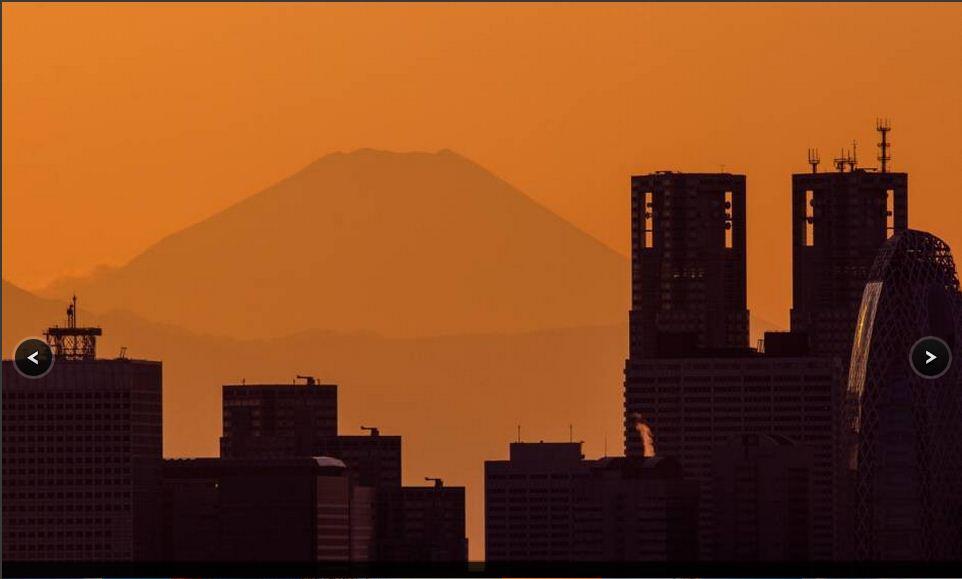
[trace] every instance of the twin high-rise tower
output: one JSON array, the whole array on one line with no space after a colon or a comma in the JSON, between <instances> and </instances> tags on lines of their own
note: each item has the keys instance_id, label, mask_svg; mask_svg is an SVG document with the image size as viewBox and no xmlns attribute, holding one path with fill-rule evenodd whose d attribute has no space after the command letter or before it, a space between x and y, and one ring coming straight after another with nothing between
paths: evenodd
<instances>
[{"instance_id":1,"label":"twin high-rise tower","mask_svg":"<svg viewBox=\"0 0 962 579\"><path fill-rule=\"evenodd\" d=\"M838 436L853 340L862 292L877 254L888 238L907 229L907 174L888 172L886 140L880 170L859 168L854 155L839 159L833 172L819 172L813 156L811 173L792 175L793 303L790 332L768 332L761 349L749 348L749 318L746 295L746 181L743 175L663 172L632 177L632 294L629 355L625 371L625 446L627 455L645 454L641 431L652 430L657 453L679 459L687 474L701 485L700 559L734 559L753 551L773 558L826 560L850 557L853 547L846 508L851 490L840 474ZM753 503L757 520L792 505L782 516L795 518L806 533L788 532L788 526L773 526L777 532L748 536L731 517L721 516L724 497L711 482L724 479L712 454L747 435L763 435L805 446L811 458L798 460L790 444L774 447L773 463L807 471L804 477L795 471L793 495L769 493L766 504ZM735 487L725 489L728 495L744 492Z\"/></svg>"},{"instance_id":2,"label":"twin high-rise tower","mask_svg":"<svg viewBox=\"0 0 962 579\"><path fill-rule=\"evenodd\" d=\"M715 350L748 347L749 319L746 294L746 238L745 177L740 175L659 172L654 174L632 177L632 300L630 316L630 357L653 357L681 355L696 350Z\"/></svg>"}]
</instances>

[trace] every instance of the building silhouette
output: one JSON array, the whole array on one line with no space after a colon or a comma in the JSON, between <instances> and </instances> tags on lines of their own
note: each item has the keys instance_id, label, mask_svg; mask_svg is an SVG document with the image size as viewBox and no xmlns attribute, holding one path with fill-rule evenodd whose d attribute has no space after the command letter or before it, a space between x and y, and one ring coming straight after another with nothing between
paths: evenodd
<instances>
[{"instance_id":1,"label":"building silhouette","mask_svg":"<svg viewBox=\"0 0 962 579\"><path fill-rule=\"evenodd\" d=\"M854 484L853 503L857 559L870 560L957 560L962 556L959 521L962 499L959 475L962 471L962 366L962 296L950 248L936 236L923 232L905 229L888 240L876 259L863 292L852 356L846 404L847 465ZM935 335L949 343L955 362L944 376L930 381L914 374L906 357L919 337Z\"/></svg>"},{"instance_id":2,"label":"building silhouette","mask_svg":"<svg viewBox=\"0 0 962 579\"><path fill-rule=\"evenodd\" d=\"M786 437L809 449L812 454L812 512L808 532L811 559L829 560L834 556L836 459L834 430L840 404L837 387L843 369L837 359L813 357L778 351L762 353L746 350L725 357L655 358L630 359L626 371L625 410L626 456L645 456L645 444L639 432L639 423L643 421L652 434L656 453L677 458L690 478L701 486L701 506L699 517L699 559L715 560L716 514L714 510L717 504L712 483L712 460L717 447L726 447L732 437L753 433Z\"/></svg>"},{"instance_id":3,"label":"building silhouette","mask_svg":"<svg viewBox=\"0 0 962 579\"><path fill-rule=\"evenodd\" d=\"M337 435L337 384L319 384L313 377L301 377L302 384L224 385L223 390L223 435L221 439L222 457L232 459L335 457L346 465L354 484L371 490L375 514L372 561L467 561L464 505L465 489L457 486L424 487L402 486L402 441L400 436L382 434L377 427L363 427L369 435Z\"/></svg>"},{"instance_id":4,"label":"building silhouette","mask_svg":"<svg viewBox=\"0 0 962 579\"><path fill-rule=\"evenodd\" d=\"M383 519L378 526L382 538L379 542L378 560L388 562L410 561L423 563L436 562L467 561L467 543L465 536L465 487L446 487L440 479L434 479L432 486L398 486L391 488L383 487L377 490L383 496L378 508L378 515Z\"/></svg>"},{"instance_id":5,"label":"building silhouette","mask_svg":"<svg viewBox=\"0 0 962 579\"><path fill-rule=\"evenodd\" d=\"M722 173L687 173L660 172L631 177L632 214L632 300L630 316L630 357L655 357L671 355L697 348L714 350L747 347L749 320L746 297L746 247L745 176Z\"/></svg>"},{"instance_id":6,"label":"building silhouette","mask_svg":"<svg viewBox=\"0 0 962 579\"><path fill-rule=\"evenodd\" d=\"M320 456L315 450L315 441L320 438L337 436L337 386L318 384L314 378L308 376L304 385L280 384L236 385L224 385L222 392L223 420L223 435L221 439L221 456L243 458L299 456Z\"/></svg>"},{"instance_id":7,"label":"building silhouette","mask_svg":"<svg viewBox=\"0 0 962 579\"><path fill-rule=\"evenodd\" d=\"M850 355L856 320L864 286L877 253L888 238L908 227L908 174L859 169L856 160L837 163L839 170L834 172L792 174L792 212L793 306L791 312L791 330L807 335L813 354L840 357L846 365Z\"/></svg>"},{"instance_id":8,"label":"building silhouette","mask_svg":"<svg viewBox=\"0 0 962 579\"><path fill-rule=\"evenodd\" d=\"M581 443L519 443L511 443L509 461L485 461L485 527L486 561L692 561L697 551L697 485L685 479L678 463L667 457L621 457L585 460L581 452Z\"/></svg>"},{"instance_id":9,"label":"building silhouette","mask_svg":"<svg viewBox=\"0 0 962 579\"><path fill-rule=\"evenodd\" d=\"M686 352L693 347L708 349L748 347L748 314L745 286L745 176L725 173L678 173L662 172L631 177L631 264L632 284L630 353L632 357L656 357Z\"/></svg>"},{"instance_id":10,"label":"building silhouette","mask_svg":"<svg viewBox=\"0 0 962 579\"><path fill-rule=\"evenodd\" d=\"M712 466L715 523L714 554L716 559L723 561L804 561L810 559L810 523L812 515L812 455L810 450L781 435L745 434L733 437L727 445L715 447Z\"/></svg>"},{"instance_id":11,"label":"building silhouette","mask_svg":"<svg viewBox=\"0 0 962 579\"><path fill-rule=\"evenodd\" d=\"M313 458L199 459L165 460L163 470L163 503L165 524L163 528L163 559L170 561L240 562L244 561L295 562L329 561L360 562L371 560L374 554L374 489L359 484L341 460L328 457Z\"/></svg>"},{"instance_id":12,"label":"building silhouette","mask_svg":"<svg viewBox=\"0 0 962 579\"><path fill-rule=\"evenodd\" d=\"M76 326L75 301L68 310L68 325L48 330L48 341L59 356L49 373L39 380L24 379L15 369L13 360L2 361L2 546L4 561L121 561L156 560L158 552L157 531L159 524L159 472L162 455L162 367L160 362L128 359L96 359L96 338L102 330Z\"/></svg>"},{"instance_id":13,"label":"building silhouette","mask_svg":"<svg viewBox=\"0 0 962 579\"><path fill-rule=\"evenodd\" d=\"M699 558L709 560L715 557L716 518L712 482L712 460L716 447L726 445L731 438L751 433L789 437L812 452L812 511L807 533L808 556L826 561L834 556L836 463L833 437L839 414L844 369L838 358L813 356L807 335L800 333L768 332L762 351L748 347L748 311L746 307L745 207L746 199L744 175L659 172L632 178L632 302L629 355L625 369L625 453L632 458L659 453L678 459L688 476L700 485Z\"/></svg>"},{"instance_id":14,"label":"building silhouette","mask_svg":"<svg viewBox=\"0 0 962 579\"><path fill-rule=\"evenodd\" d=\"M336 456L345 462L357 475L362 485L380 488L396 488L402 485L402 441L399 435L382 435L378 428L371 428L369 435L340 435L332 437L319 437L315 442L315 455Z\"/></svg>"}]
</instances>

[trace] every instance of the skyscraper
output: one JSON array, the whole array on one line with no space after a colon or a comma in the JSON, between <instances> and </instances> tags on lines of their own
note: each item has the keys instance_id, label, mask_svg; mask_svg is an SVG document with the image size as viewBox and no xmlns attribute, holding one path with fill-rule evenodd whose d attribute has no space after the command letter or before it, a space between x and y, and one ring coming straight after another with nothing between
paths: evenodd
<instances>
[{"instance_id":1,"label":"skyscraper","mask_svg":"<svg viewBox=\"0 0 962 579\"><path fill-rule=\"evenodd\" d=\"M717 535L712 463L716 448L727 446L732 438L746 434L781 436L793 440L811 453L811 488L812 516L808 523L808 552L811 559L828 560L834 557L835 531L835 462L834 431L838 413L838 389L842 368L837 359L812 357L777 350L763 354L748 350L727 357L655 358L630 359L626 370L625 423L626 455L644 456L646 446L640 431L642 425L651 433L655 454L677 458L689 478L701 487L701 508L699 518L699 559L710 560L716 558L714 542Z\"/></svg>"},{"instance_id":2,"label":"skyscraper","mask_svg":"<svg viewBox=\"0 0 962 579\"><path fill-rule=\"evenodd\" d=\"M11 360L2 361L2 469L3 489L2 512L2 544L5 561L123 561L156 559L159 547L156 531L159 525L159 474L162 457L162 371L161 362L126 359L96 359L95 342L101 328L78 328L72 306L67 327L51 328L47 336L58 357L48 375L31 381L17 373Z\"/></svg>"},{"instance_id":3,"label":"skyscraper","mask_svg":"<svg viewBox=\"0 0 962 579\"><path fill-rule=\"evenodd\" d=\"M630 356L635 357L657 357L689 353L693 348L716 349L748 347L749 318L746 299L746 245L745 176L728 174L658 172L631 178L632 216L632 287Z\"/></svg>"},{"instance_id":4,"label":"skyscraper","mask_svg":"<svg viewBox=\"0 0 962 579\"><path fill-rule=\"evenodd\" d=\"M839 171L792 175L793 307L791 313L791 331L807 335L813 353L817 355L838 356L846 365L850 354L858 309L865 283L877 253L888 237L907 228L908 211L907 190L909 176L905 173L879 172L861 169L852 160L849 171L844 171L845 163L838 163Z\"/></svg>"},{"instance_id":5,"label":"skyscraper","mask_svg":"<svg viewBox=\"0 0 962 579\"><path fill-rule=\"evenodd\" d=\"M511 443L509 461L485 461L485 524L487 561L692 561L697 555L697 518L698 484L685 479L679 464L668 457L619 457L585 460L579 443L519 443Z\"/></svg>"},{"instance_id":6,"label":"skyscraper","mask_svg":"<svg viewBox=\"0 0 962 579\"><path fill-rule=\"evenodd\" d=\"M960 553L959 519L962 503L962 365L962 296L954 263L948 245L929 233L905 229L888 240L876 258L863 291L851 361L847 397L847 464L854 481L856 557L871 560L958 560ZM948 344L956 361L940 378L926 379L914 373L908 360L913 343L924 336L937 336Z\"/></svg>"},{"instance_id":7,"label":"skyscraper","mask_svg":"<svg viewBox=\"0 0 962 579\"><path fill-rule=\"evenodd\" d=\"M627 456L644 456L655 451L677 459L691 479L700 485L702 497L699 519L699 558L712 559L715 537L711 472L713 450L735 436L752 433L788 436L813 453L812 482L813 516L808 525L809 555L821 560L832 558L834 536L833 435L842 378L841 364L835 359L811 357L807 341L802 334L770 333L766 335L767 353L748 348L749 314L746 305L746 195L744 175L660 172L632 178L632 301L629 356L625 369L625 448Z\"/></svg>"}]
</instances>

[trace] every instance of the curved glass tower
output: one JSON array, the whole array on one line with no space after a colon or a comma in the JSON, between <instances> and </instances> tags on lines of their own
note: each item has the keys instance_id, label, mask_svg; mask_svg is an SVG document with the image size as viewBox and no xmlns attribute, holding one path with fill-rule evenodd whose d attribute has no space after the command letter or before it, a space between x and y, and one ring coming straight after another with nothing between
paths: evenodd
<instances>
[{"instance_id":1,"label":"curved glass tower","mask_svg":"<svg viewBox=\"0 0 962 579\"><path fill-rule=\"evenodd\" d=\"M925 232L905 230L890 238L878 253L863 293L853 345L846 403L846 473L851 486L849 507L853 516L856 558L867 560L942 560L959 558L962 457L962 361L962 295L949 247L938 238ZM956 362L943 377L931 381L917 376L910 367L909 350L920 337L939 336L949 344Z\"/></svg>"}]
</instances>

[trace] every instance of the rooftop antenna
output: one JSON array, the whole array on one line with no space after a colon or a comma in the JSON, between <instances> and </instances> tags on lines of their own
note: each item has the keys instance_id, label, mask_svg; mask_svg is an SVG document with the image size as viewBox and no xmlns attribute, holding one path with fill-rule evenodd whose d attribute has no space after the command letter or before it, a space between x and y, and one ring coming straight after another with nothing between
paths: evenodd
<instances>
[{"instance_id":1,"label":"rooftop antenna","mask_svg":"<svg viewBox=\"0 0 962 579\"><path fill-rule=\"evenodd\" d=\"M604 457L607 458L608 442L607 432L606 434L605 432L604 439Z\"/></svg>"},{"instance_id":2,"label":"rooftop antenna","mask_svg":"<svg viewBox=\"0 0 962 579\"><path fill-rule=\"evenodd\" d=\"M818 172L818 167L820 160L817 148L809 148L808 151L808 162L811 166L813 175Z\"/></svg>"},{"instance_id":3,"label":"rooftop antenna","mask_svg":"<svg viewBox=\"0 0 962 579\"><path fill-rule=\"evenodd\" d=\"M96 338L102 334L102 329L98 327L77 327L77 298L74 294L66 310L67 318L67 327L56 326L48 328L45 334L49 346L57 357L70 360L81 360L94 359L96 355Z\"/></svg>"},{"instance_id":4,"label":"rooftop antenna","mask_svg":"<svg viewBox=\"0 0 962 579\"><path fill-rule=\"evenodd\" d=\"M304 380L306 385L311 386L316 385L317 381L315 377L311 376L301 375L296 375L296 380Z\"/></svg>"},{"instance_id":5,"label":"rooftop antenna","mask_svg":"<svg viewBox=\"0 0 962 579\"><path fill-rule=\"evenodd\" d=\"M878 118L876 125L876 129L880 134L882 140L878 143L879 151L878 159L880 163L880 171L884 174L887 170L887 164L891 159L891 155L889 151L890 144L888 142L887 135L891 128L889 120Z\"/></svg>"},{"instance_id":6,"label":"rooftop antenna","mask_svg":"<svg viewBox=\"0 0 962 579\"><path fill-rule=\"evenodd\" d=\"M520 443L521 441L521 426L519 423L517 426L517 442Z\"/></svg>"},{"instance_id":7,"label":"rooftop antenna","mask_svg":"<svg viewBox=\"0 0 962 579\"><path fill-rule=\"evenodd\" d=\"M569 423L569 443L573 442L573 425Z\"/></svg>"},{"instance_id":8,"label":"rooftop antenna","mask_svg":"<svg viewBox=\"0 0 962 579\"><path fill-rule=\"evenodd\" d=\"M119 357L121 359L126 359L127 350L127 346L121 346Z\"/></svg>"},{"instance_id":9,"label":"rooftop antenna","mask_svg":"<svg viewBox=\"0 0 962 579\"><path fill-rule=\"evenodd\" d=\"M851 154L848 156L847 163L849 166L849 171L851 172L855 170L857 166L857 142L853 139L852 143L853 147L852 146Z\"/></svg>"},{"instance_id":10,"label":"rooftop antenna","mask_svg":"<svg viewBox=\"0 0 962 579\"><path fill-rule=\"evenodd\" d=\"M834 158L833 162L838 172L844 172L845 166L850 158L844 149L841 149L839 157Z\"/></svg>"},{"instance_id":11,"label":"rooftop antenna","mask_svg":"<svg viewBox=\"0 0 962 579\"><path fill-rule=\"evenodd\" d=\"M360 428L364 431L369 431L371 436L378 436L380 435L379 428L377 427L373 427L363 426L363 424Z\"/></svg>"},{"instance_id":12,"label":"rooftop antenna","mask_svg":"<svg viewBox=\"0 0 962 579\"><path fill-rule=\"evenodd\" d=\"M439 478L431 477L424 477L426 482L427 481L433 481L434 485L434 488L442 488L443 486L443 479Z\"/></svg>"}]
</instances>

